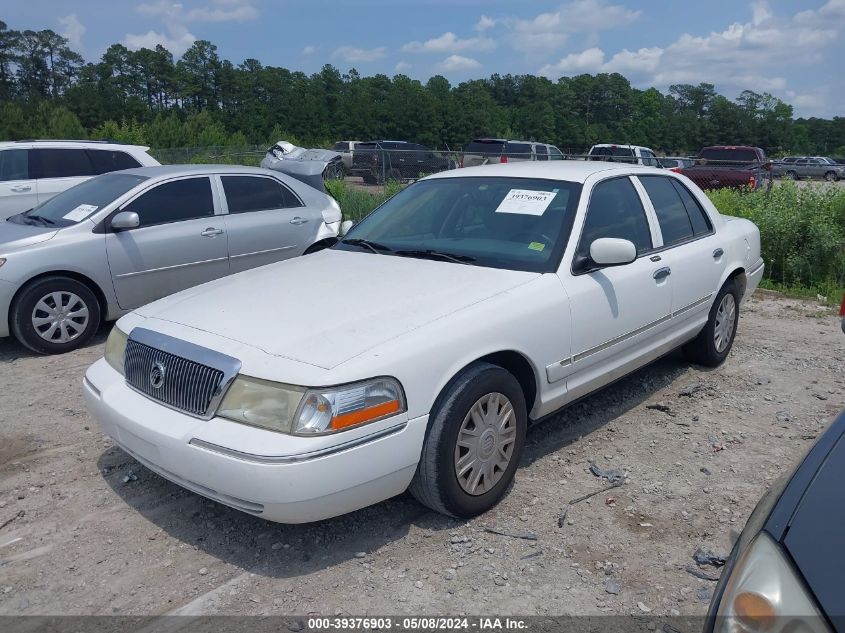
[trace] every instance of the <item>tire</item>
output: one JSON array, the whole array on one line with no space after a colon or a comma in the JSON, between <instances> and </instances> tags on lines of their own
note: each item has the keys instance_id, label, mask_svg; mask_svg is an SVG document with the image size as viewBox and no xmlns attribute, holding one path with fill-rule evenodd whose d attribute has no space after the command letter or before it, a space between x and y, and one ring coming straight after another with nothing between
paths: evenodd
<instances>
[{"instance_id":1,"label":"tire","mask_svg":"<svg viewBox=\"0 0 845 633\"><path fill-rule=\"evenodd\" d=\"M787 171L785 175L787 179L792 180L797 180L797 173L794 171Z\"/></svg>"},{"instance_id":2,"label":"tire","mask_svg":"<svg viewBox=\"0 0 845 633\"><path fill-rule=\"evenodd\" d=\"M10 320L12 334L22 344L38 354L59 354L77 349L85 344L97 330L101 322L101 310L97 298L88 286L72 278L55 276L36 280L24 288L12 305ZM54 316L55 306L60 303L67 312Z\"/></svg>"},{"instance_id":3,"label":"tire","mask_svg":"<svg viewBox=\"0 0 845 633\"><path fill-rule=\"evenodd\" d=\"M825 172L824 179L829 182L834 182L838 180L837 174L834 171Z\"/></svg>"},{"instance_id":4,"label":"tire","mask_svg":"<svg viewBox=\"0 0 845 633\"><path fill-rule=\"evenodd\" d=\"M483 513L497 504L504 495L512 481L521 457L527 425L527 413L524 395L515 377L507 371L495 365L479 362L471 365L450 382L438 398L429 419L429 427L416 473L409 489L411 493L420 503L442 514L464 519ZM458 443L459 435L472 442L473 433L479 428L483 429L474 447ZM489 427L483 420L489 414L494 424ZM465 470L462 478L457 474L459 462ZM499 424L505 425L505 434L498 433ZM513 411L507 415L508 403ZM470 415L475 408L476 417ZM474 482L477 486L471 494Z\"/></svg>"},{"instance_id":5,"label":"tire","mask_svg":"<svg viewBox=\"0 0 845 633\"><path fill-rule=\"evenodd\" d=\"M731 278L721 288L710 310L708 321L698 336L682 348L688 360L698 364L710 367L719 366L726 358L730 352L735 338L739 317L739 290L735 281Z\"/></svg>"}]
</instances>

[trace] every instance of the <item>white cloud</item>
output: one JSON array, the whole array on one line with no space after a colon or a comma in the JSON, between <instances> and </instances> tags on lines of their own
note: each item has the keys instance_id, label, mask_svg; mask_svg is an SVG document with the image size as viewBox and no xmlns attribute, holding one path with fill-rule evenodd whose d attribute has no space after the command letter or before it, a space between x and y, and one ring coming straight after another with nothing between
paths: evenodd
<instances>
[{"instance_id":1,"label":"white cloud","mask_svg":"<svg viewBox=\"0 0 845 633\"><path fill-rule=\"evenodd\" d=\"M302 49L302 53L300 53L304 56L308 56L312 55L316 52L318 47L313 45L307 45Z\"/></svg>"},{"instance_id":2,"label":"white cloud","mask_svg":"<svg viewBox=\"0 0 845 633\"><path fill-rule=\"evenodd\" d=\"M334 52L332 57L350 63L365 63L375 61L384 57L386 52L386 47L378 47L371 49L365 49L348 46L340 46Z\"/></svg>"},{"instance_id":3,"label":"white cloud","mask_svg":"<svg viewBox=\"0 0 845 633\"><path fill-rule=\"evenodd\" d=\"M531 19L502 18L497 20L508 26L511 30L510 42L515 49L529 53L543 52L560 48L574 34L589 34L621 27L629 25L639 19L641 11L631 10L620 4L608 4L606 0L575 0L561 6L555 11L540 14Z\"/></svg>"},{"instance_id":4,"label":"white cloud","mask_svg":"<svg viewBox=\"0 0 845 633\"><path fill-rule=\"evenodd\" d=\"M494 39L483 37L479 37L464 39L459 39L453 32L447 32L438 37L430 39L424 42L414 41L406 44L400 49L405 52L422 53L454 53L466 51L472 51L476 52L489 51L496 48L496 43Z\"/></svg>"},{"instance_id":5,"label":"white cloud","mask_svg":"<svg viewBox=\"0 0 845 633\"><path fill-rule=\"evenodd\" d=\"M548 64L540 69L539 74L547 76L557 76L569 74L575 74L587 72L596 72L600 70L604 60L604 52L598 48L589 48L580 53L572 53L564 57L558 62L554 64Z\"/></svg>"},{"instance_id":6,"label":"white cloud","mask_svg":"<svg viewBox=\"0 0 845 633\"><path fill-rule=\"evenodd\" d=\"M435 66L435 70L442 72L451 72L472 70L481 68L482 64L478 61L474 59L458 55L451 55Z\"/></svg>"},{"instance_id":7,"label":"white cloud","mask_svg":"<svg viewBox=\"0 0 845 633\"><path fill-rule=\"evenodd\" d=\"M404 73L413 68L411 64L404 61L400 61L395 65L394 70L397 73Z\"/></svg>"},{"instance_id":8,"label":"white cloud","mask_svg":"<svg viewBox=\"0 0 845 633\"><path fill-rule=\"evenodd\" d=\"M78 49L82 47L82 39L87 29L79 20L76 14L73 13L66 16L57 18L62 27L61 35L67 39L71 47Z\"/></svg>"},{"instance_id":9,"label":"white cloud","mask_svg":"<svg viewBox=\"0 0 845 633\"><path fill-rule=\"evenodd\" d=\"M152 29L142 34L126 34L122 42L130 49L153 48L159 43L176 55L182 55L198 38L188 29L188 24L202 22L245 22L258 18L258 11L252 0L211 0L206 4L188 9L181 3L164 0L158 0L154 2L142 3L135 8L138 13L160 19L167 33Z\"/></svg>"},{"instance_id":10,"label":"white cloud","mask_svg":"<svg viewBox=\"0 0 845 633\"><path fill-rule=\"evenodd\" d=\"M482 15L479 20L474 27L474 30L479 31L484 31L492 28L496 26L497 20L491 18L486 15Z\"/></svg>"},{"instance_id":11,"label":"white cloud","mask_svg":"<svg viewBox=\"0 0 845 633\"><path fill-rule=\"evenodd\" d=\"M625 49L613 55L609 61L603 65L602 69L607 72L617 72L624 75L640 75L644 73L652 73L657 70L662 59L664 51L658 47L652 47L650 48L641 48L636 51L631 51Z\"/></svg>"}]
</instances>

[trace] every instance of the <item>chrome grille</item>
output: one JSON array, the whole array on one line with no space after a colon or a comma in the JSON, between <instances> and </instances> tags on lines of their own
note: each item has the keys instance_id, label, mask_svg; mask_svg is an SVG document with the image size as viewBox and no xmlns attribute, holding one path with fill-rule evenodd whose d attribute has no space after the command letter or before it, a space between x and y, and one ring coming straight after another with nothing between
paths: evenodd
<instances>
[{"instance_id":1,"label":"chrome grille","mask_svg":"<svg viewBox=\"0 0 845 633\"><path fill-rule=\"evenodd\" d=\"M125 350L124 365L126 381L131 387L152 399L196 417L209 418L213 415L220 400L240 368L240 362L232 358L178 339L140 328L135 328L130 335Z\"/></svg>"}]
</instances>

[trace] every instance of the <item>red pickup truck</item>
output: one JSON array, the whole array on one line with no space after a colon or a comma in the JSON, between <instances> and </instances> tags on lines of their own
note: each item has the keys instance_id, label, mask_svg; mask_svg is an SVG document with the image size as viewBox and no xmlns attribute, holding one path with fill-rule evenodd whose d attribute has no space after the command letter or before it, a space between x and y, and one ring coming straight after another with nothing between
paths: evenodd
<instances>
[{"instance_id":1,"label":"red pickup truck","mask_svg":"<svg viewBox=\"0 0 845 633\"><path fill-rule=\"evenodd\" d=\"M694 165L680 170L682 174L688 177L703 189L737 188L746 187L755 189L761 185L771 169L771 163L761 148L746 146L711 146L703 148L698 154Z\"/></svg>"}]
</instances>

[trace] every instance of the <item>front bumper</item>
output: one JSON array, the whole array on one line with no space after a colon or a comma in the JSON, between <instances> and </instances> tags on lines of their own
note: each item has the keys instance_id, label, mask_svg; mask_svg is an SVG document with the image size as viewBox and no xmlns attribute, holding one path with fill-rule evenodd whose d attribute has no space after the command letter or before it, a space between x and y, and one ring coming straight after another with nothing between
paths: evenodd
<instances>
[{"instance_id":1,"label":"front bumper","mask_svg":"<svg viewBox=\"0 0 845 633\"><path fill-rule=\"evenodd\" d=\"M231 507L277 522L300 523L315 521L357 510L399 494L407 488L413 477L420 455L427 423L427 415L409 421L400 415L369 435L359 436L343 445L327 446L315 451L310 438L299 438L250 427L219 418L204 421L167 408L130 389L121 375L102 359L88 369L83 384L88 409L104 431L124 450L153 471L181 486ZM261 455L253 453L257 438L266 449Z\"/></svg>"}]
</instances>

